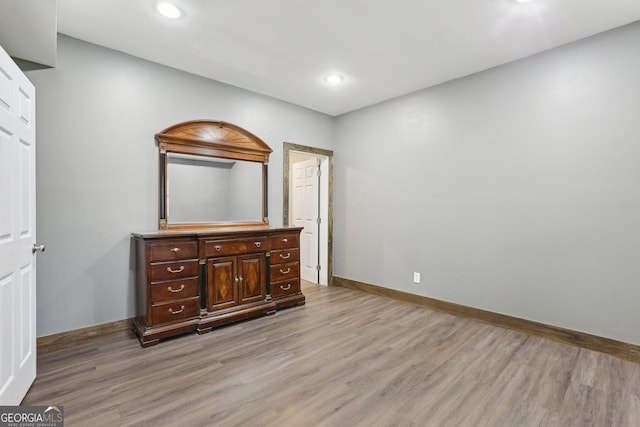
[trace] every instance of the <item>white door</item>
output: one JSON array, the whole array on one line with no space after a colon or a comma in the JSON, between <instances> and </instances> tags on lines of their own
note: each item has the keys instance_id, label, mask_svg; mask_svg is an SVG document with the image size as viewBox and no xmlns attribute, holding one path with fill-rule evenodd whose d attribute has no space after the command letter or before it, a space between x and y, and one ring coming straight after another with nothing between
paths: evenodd
<instances>
[{"instance_id":1,"label":"white door","mask_svg":"<svg viewBox=\"0 0 640 427\"><path fill-rule=\"evenodd\" d=\"M304 227L301 233L300 246L301 279L318 284L318 268L319 263L318 256L319 223L318 225L319 211L319 159L315 158L293 164L293 191L294 191L292 212L295 226Z\"/></svg>"},{"instance_id":2,"label":"white door","mask_svg":"<svg viewBox=\"0 0 640 427\"><path fill-rule=\"evenodd\" d=\"M19 405L36 377L36 329L35 318L36 287L35 258L32 252L35 242L35 88L0 46L0 405Z\"/></svg>"}]
</instances>

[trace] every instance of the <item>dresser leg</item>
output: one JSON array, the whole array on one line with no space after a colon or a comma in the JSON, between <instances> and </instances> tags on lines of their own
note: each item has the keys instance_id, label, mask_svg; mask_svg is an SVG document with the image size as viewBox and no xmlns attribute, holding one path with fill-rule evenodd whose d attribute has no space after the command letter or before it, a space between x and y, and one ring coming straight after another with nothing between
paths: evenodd
<instances>
[{"instance_id":1,"label":"dresser leg","mask_svg":"<svg viewBox=\"0 0 640 427\"><path fill-rule=\"evenodd\" d=\"M209 327L205 328L199 328L196 330L199 335L201 335L210 332L212 329L212 327Z\"/></svg>"},{"instance_id":2,"label":"dresser leg","mask_svg":"<svg viewBox=\"0 0 640 427\"><path fill-rule=\"evenodd\" d=\"M150 347L155 345L159 343L159 339L152 340L146 341L141 340L143 339L139 339L141 346L144 348Z\"/></svg>"}]
</instances>

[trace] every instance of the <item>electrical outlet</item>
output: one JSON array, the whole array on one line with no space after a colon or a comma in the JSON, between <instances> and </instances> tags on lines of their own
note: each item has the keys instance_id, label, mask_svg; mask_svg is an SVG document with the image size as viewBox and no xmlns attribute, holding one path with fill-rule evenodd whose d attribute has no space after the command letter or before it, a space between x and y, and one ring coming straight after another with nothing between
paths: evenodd
<instances>
[{"instance_id":1,"label":"electrical outlet","mask_svg":"<svg viewBox=\"0 0 640 427\"><path fill-rule=\"evenodd\" d=\"M421 276L419 272L414 272L413 275L413 282L417 284L419 284L421 280Z\"/></svg>"}]
</instances>

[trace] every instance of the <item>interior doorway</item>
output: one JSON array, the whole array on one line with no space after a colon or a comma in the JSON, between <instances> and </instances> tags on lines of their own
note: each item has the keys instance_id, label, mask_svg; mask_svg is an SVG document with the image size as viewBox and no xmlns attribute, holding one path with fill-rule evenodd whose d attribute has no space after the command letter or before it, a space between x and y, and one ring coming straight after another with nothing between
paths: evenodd
<instances>
[{"instance_id":1,"label":"interior doorway","mask_svg":"<svg viewBox=\"0 0 640 427\"><path fill-rule=\"evenodd\" d=\"M332 275L333 187L332 177L333 173L333 151L284 142L283 188L283 224L303 227L301 234L300 254L301 274L302 280L321 285L331 285Z\"/></svg>"}]
</instances>

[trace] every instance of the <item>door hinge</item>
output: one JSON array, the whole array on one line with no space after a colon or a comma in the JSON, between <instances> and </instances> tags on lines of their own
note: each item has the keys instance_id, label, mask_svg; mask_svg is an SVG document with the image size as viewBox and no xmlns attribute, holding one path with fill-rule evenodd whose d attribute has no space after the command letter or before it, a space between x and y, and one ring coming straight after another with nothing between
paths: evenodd
<instances>
[{"instance_id":1,"label":"door hinge","mask_svg":"<svg viewBox=\"0 0 640 427\"><path fill-rule=\"evenodd\" d=\"M319 216L316 221L318 223L316 224L321 224L321 219Z\"/></svg>"},{"instance_id":2,"label":"door hinge","mask_svg":"<svg viewBox=\"0 0 640 427\"><path fill-rule=\"evenodd\" d=\"M316 271L321 271L321 265L317 265L316 267Z\"/></svg>"}]
</instances>

